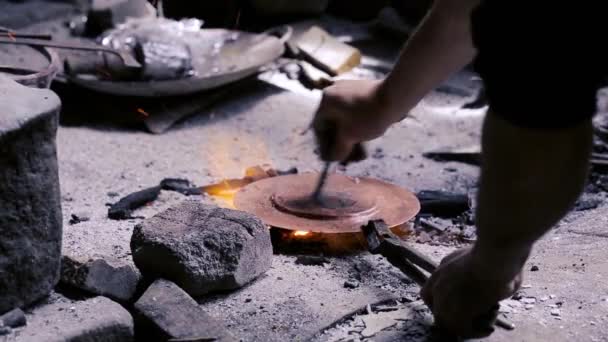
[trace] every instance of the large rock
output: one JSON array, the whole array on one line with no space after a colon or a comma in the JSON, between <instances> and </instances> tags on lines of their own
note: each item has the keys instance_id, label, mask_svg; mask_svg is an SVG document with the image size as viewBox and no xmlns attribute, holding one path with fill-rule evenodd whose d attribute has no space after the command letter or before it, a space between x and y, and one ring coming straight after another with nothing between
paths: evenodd
<instances>
[{"instance_id":1,"label":"large rock","mask_svg":"<svg viewBox=\"0 0 608 342\"><path fill-rule=\"evenodd\" d=\"M134 327L133 319L129 312L119 304L105 297L97 297L82 301L74 302L55 293L51 299L51 303L43 304L35 308L27 317L27 326L21 329L14 330L6 341L31 342L114 342L133 341Z\"/></svg>"},{"instance_id":2,"label":"large rock","mask_svg":"<svg viewBox=\"0 0 608 342\"><path fill-rule=\"evenodd\" d=\"M205 340L222 342L235 341L237 340L217 321L210 316L200 307L196 301L174 283L163 279L157 279L134 305L136 311L143 323L148 335L156 337L154 340L180 339Z\"/></svg>"},{"instance_id":3,"label":"large rock","mask_svg":"<svg viewBox=\"0 0 608 342\"><path fill-rule=\"evenodd\" d=\"M61 275L61 283L84 290L97 295L102 295L121 302L127 302L132 299L137 289L137 286L141 278L140 272L131 264L120 260L107 257L95 257L84 259L64 255L62 258Z\"/></svg>"},{"instance_id":4,"label":"large rock","mask_svg":"<svg viewBox=\"0 0 608 342\"><path fill-rule=\"evenodd\" d=\"M153 278L165 278L173 281L193 296L201 295L214 291L236 289L250 282L270 268L272 260L272 246L268 229L260 220L248 213L206 205L198 201L188 200L157 215L136 226L131 241L132 256L136 265L144 275Z\"/></svg>"},{"instance_id":5,"label":"large rock","mask_svg":"<svg viewBox=\"0 0 608 342\"><path fill-rule=\"evenodd\" d=\"M62 221L55 139L60 105L60 100L54 93L48 90L28 88L0 75L0 160L0 313L35 302L48 294L56 284L59 278L62 230Z\"/></svg>"}]
</instances>

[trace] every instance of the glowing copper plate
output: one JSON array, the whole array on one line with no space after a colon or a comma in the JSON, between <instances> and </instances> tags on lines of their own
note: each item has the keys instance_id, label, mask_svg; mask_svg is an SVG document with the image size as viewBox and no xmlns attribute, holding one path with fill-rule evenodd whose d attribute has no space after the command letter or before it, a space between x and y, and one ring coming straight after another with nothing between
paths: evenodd
<instances>
[{"instance_id":1,"label":"glowing copper plate","mask_svg":"<svg viewBox=\"0 0 608 342\"><path fill-rule=\"evenodd\" d=\"M327 233L342 233L359 232L363 224L372 219L383 219L390 227L404 223L416 215L420 209L419 201L411 192L392 184L370 178L353 178L339 174L330 174L324 187L322 204L313 201L311 195L319 177L318 173L302 173L304 174L280 176L257 181L242 188L236 195L234 201L236 208L256 215L268 225L287 229Z\"/></svg>"}]
</instances>

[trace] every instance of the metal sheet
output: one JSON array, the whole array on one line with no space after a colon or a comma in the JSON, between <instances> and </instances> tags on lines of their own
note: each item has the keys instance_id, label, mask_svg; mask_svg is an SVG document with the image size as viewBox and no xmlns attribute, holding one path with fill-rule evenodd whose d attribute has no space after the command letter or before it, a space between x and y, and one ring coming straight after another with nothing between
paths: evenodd
<instances>
[{"instance_id":1,"label":"metal sheet","mask_svg":"<svg viewBox=\"0 0 608 342\"><path fill-rule=\"evenodd\" d=\"M325 204L316 206L309 200L318 179L318 173L303 173L303 174L274 177L252 183L241 189L236 195L234 201L236 208L256 215L268 225L293 230L308 231L324 233L346 233L359 232L363 224L370 220L382 219L390 226L396 226L404 223L414 217L420 211L420 203L413 193L396 185L370 178L354 178L339 174L330 174L323 192L329 201Z\"/></svg>"}]
</instances>

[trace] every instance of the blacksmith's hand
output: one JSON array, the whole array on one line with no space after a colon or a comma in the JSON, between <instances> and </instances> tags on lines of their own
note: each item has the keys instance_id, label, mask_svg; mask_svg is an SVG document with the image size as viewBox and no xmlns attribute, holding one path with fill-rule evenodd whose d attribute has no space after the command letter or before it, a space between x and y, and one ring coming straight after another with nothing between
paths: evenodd
<instances>
[{"instance_id":1,"label":"blacksmith's hand","mask_svg":"<svg viewBox=\"0 0 608 342\"><path fill-rule=\"evenodd\" d=\"M447 256L425 285L421 293L424 300L431 310L435 319L435 325L443 331L460 338L479 338L488 336L494 331L493 324L498 313L498 305L499 301L512 296L518 289L521 283L521 274L517 275L515 279L507 282L496 282L497 277L491 274L478 274L476 265L479 260L474 260L472 249L466 248L457 251ZM494 269L499 269L502 265L494 265Z\"/></svg>"},{"instance_id":2,"label":"blacksmith's hand","mask_svg":"<svg viewBox=\"0 0 608 342\"><path fill-rule=\"evenodd\" d=\"M394 121L389 120L388 107L383 101L380 89L381 81L359 80L352 80L348 81L339 81L324 90L321 103L312 124L320 151L321 159L328 161L346 161L352 154L354 148L358 144L381 136Z\"/></svg>"}]
</instances>

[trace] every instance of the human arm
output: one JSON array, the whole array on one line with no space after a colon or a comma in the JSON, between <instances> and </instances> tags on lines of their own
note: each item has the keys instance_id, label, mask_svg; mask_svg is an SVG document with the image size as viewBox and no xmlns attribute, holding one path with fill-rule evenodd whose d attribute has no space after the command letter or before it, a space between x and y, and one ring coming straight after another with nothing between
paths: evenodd
<instances>
[{"instance_id":1,"label":"human arm","mask_svg":"<svg viewBox=\"0 0 608 342\"><path fill-rule=\"evenodd\" d=\"M483 157L476 215L478 239L472 248L459 251L444 260L422 291L423 297L433 312L438 325L461 337L479 337L489 334L492 330L480 330L473 325L479 316L484 315L501 300L513 294L520 285L522 268L530 253L534 242L562 218L573 205L581 192L587 177L588 160L592 144L592 127L589 120L571 127L545 130L518 127L502 119L490 110L484 123L482 142Z\"/></svg>"},{"instance_id":2,"label":"human arm","mask_svg":"<svg viewBox=\"0 0 608 342\"><path fill-rule=\"evenodd\" d=\"M323 160L345 160L356 143L373 139L383 134L390 125L401 120L426 94L437 86L451 74L457 71L470 62L475 53L470 34L470 16L472 10L480 0L437 0L427 16L405 46L393 70L384 80L378 81L363 80L359 81L341 81L326 89L317 114L313 123L321 148ZM332 127L336 127L335 137L330 139L324 135L322 128L328 125L328 121ZM334 146L325 147L329 140Z\"/></svg>"}]
</instances>

